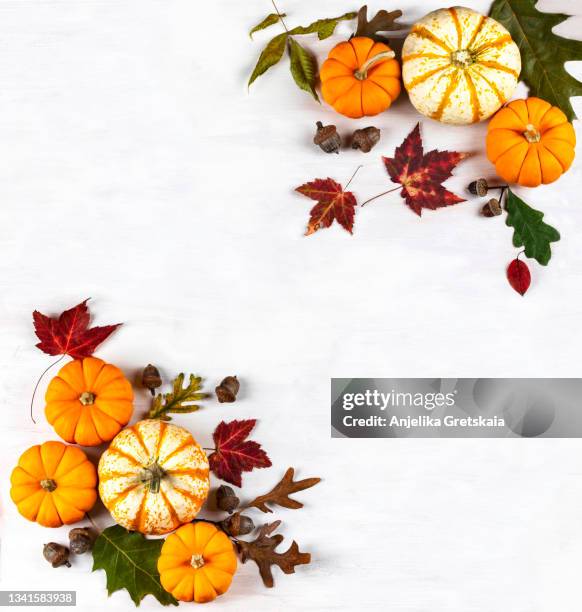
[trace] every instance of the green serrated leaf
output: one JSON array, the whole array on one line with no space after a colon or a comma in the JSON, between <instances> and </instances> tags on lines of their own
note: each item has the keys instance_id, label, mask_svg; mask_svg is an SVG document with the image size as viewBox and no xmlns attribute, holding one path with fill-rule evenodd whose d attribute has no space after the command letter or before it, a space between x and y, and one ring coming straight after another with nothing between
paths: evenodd
<instances>
[{"instance_id":1,"label":"green serrated leaf","mask_svg":"<svg viewBox=\"0 0 582 612\"><path fill-rule=\"evenodd\" d=\"M95 541L92 552L93 558L93 571L102 569L106 572L108 595L125 588L137 607L143 598L150 593L163 605L178 605L177 600L169 593L163 589L157 569L157 563L164 540L160 539L146 539L143 535L136 532L130 532L120 526L116 525L104 530Z\"/></svg>"},{"instance_id":2,"label":"green serrated leaf","mask_svg":"<svg viewBox=\"0 0 582 612\"><path fill-rule=\"evenodd\" d=\"M537 96L562 109L571 122L576 116L570 102L570 96L582 96L582 83L570 75L564 67L564 62L582 60L582 41L568 39L553 33L552 29L570 16L559 13L542 13L535 8L536 0L495 0L491 8L490 16L500 22L508 29L521 52L522 63L521 78L530 88L530 95Z\"/></svg>"},{"instance_id":3,"label":"green serrated leaf","mask_svg":"<svg viewBox=\"0 0 582 612\"><path fill-rule=\"evenodd\" d=\"M289 39L290 67L291 73L295 81L299 88L308 92L319 102L319 99L315 87L317 68L317 63L314 56L300 45L292 38Z\"/></svg>"},{"instance_id":4,"label":"green serrated leaf","mask_svg":"<svg viewBox=\"0 0 582 612\"><path fill-rule=\"evenodd\" d=\"M249 79L248 86L250 86L257 78L263 74L270 68L279 62L285 50L288 34L286 33L282 33L272 39L266 46L261 53L254 69Z\"/></svg>"},{"instance_id":5,"label":"green serrated leaf","mask_svg":"<svg viewBox=\"0 0 582 612\"><path fill-rule=\"evenodd\" d=\"M280 15L276 13L271 13L264 19L250 30L249 35L251 39L254 33L258 31L263 30L279 22L281 18L286 17L285 12Z\"/></svg>"},{"instance_id":6,"label":"green serrated leaf","mask_svg":"<svg viewBox=\"0 0 582 612\"><path fill-rule=\"evenodd\" d=\"M306 26L299 26L289 31L289 34L294 35L301 35L313 33L317 33L320 40L324 40L333 34L339 22L353 19L357 16L357 12L350 12L337 17L317 20Z\"/></svg>"},{"instance_id":7,"label":"green serrated leaf","mask_svg":"<svg viewBox=\"0 0 582 612\"><path fill-rule=\"evenodd\" d=\"M202 384L202 378L190 374L188 386L184 387L184 374L180 373L174 380L172 384L173 388L171 393L163 394L159 394L153 399L151 408L148 413L148 418L164 418L164 420L169 420L168 413L187 413L196 411L201 407L193 403L206 398L208 394L200 392Z\"/></svg>"},{"instance_id":8,"label":"green serrated leaf","mask_svg":"<svg viewBox=\"0 0 582 612\"><path fill-rule=\"evenodd\" d=\"M542 265L547 265L551 257L551 243L560 240L560 234L555 228L543 222L543 213L532 208L509 189L506 203L507 213L506 225L514 228L513 245L517 247L524 247L526 257L535 259Z\"/></svg>"}]
</instances>

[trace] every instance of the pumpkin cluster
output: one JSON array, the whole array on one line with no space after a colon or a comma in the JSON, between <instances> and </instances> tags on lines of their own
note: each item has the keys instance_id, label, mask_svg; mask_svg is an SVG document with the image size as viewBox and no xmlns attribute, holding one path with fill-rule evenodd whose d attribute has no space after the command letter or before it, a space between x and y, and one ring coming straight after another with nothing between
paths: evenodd
<instances>
[{"instance_id":1,"label":"pumpkin cluster","mask_svg":"<svg viewBox=\"0 0 582 612\"><path fill-rule=\"evenodd\" d=\"M498 175L509 183L532 187L553 182L569 169L574 158L575 134L571 124L561 110L538 98L510 101L518 82L521 69L521 55L518 47L505 27L492 18L465 7L451 7L434 10L415 23L403 44L401 66L389 46L370 37L356 35L332 48L320 71L321 88L323 99L340 114L353 119L377 115L389 109L401 92L401 80L412 104L418 112L436 121L456 125L472 124L492 118L489 124L486 144L487 156L494 165Z\"/></svg>"}]
</instances>

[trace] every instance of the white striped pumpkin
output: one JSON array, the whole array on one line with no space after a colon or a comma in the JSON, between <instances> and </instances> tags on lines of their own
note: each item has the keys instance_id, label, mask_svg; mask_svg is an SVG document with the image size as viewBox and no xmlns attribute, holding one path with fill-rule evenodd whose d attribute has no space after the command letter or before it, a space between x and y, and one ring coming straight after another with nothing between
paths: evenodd
<instances>
[{"instance_id":1,"label":"white striped pumpkin","mask_svg":"<svg viewBox=\"0 0 582 612\"><path fill-rule=\"evenodd\" d=\"M101 457L98 468L100 497L118 524L130 530L148 534L161 534L166 533L191 520L196 516L207 497L209 489L209 464L205 453L186 429L160 420L152 419L142 421L121 431L113 440Z\"/></svg>"},{"instance_id":2,"label":"white striped pumpkin","mask_svg":"<svg viewBox=\"0 0 582 612\"><path fill-rule=\"evenodd\" d=\"M404 42L402 56L403 66L402 77L411 101L419 112L444 123L459 124L469 124L484 120L497 111L513 95L521 68L521 59L519 49L506 29L496 21L471 9L462 7L434 10L416 23Z\"/></svg>"}]
</instances>

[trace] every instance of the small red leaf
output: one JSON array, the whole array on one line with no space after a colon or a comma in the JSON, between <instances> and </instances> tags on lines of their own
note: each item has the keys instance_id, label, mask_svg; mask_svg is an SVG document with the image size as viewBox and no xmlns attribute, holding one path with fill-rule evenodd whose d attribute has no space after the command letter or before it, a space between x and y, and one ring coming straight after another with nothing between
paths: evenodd
<instances>
[{"instance_id":1,"label":"small red leaf","mask_svg":"<svg viewBox=\"0 0 582 612\"><path fill-rule=\"evenodd\" d=\"M40 341L36 344L37 348L50 355L59 355L66 354L76 359L87 357L93 354L99 344L105 340L120 324L88 328L90 317L87 305L87 299L76 306L63 312L58 318L51 318L35 310L33 316L35 332Z\"/></svg>"},{"instance_id":2,"label":"small red leaf","mask_svg":"<svg viewBox=\"0 0 582 612\"><path fill-rule=\"evenodd\" d=\"M383 157L385 167L393 182L402 185L401 196L407 204L417 215L421 216L423 208L435 209L466 201L442 186L442 182L450 177L455 166L469 154L434 150L424 154L419 122L412 131L395 151L394 158Z\"/></svg>"},{"instance_id":3,"label":"small red leaf","mask_svg":"<svg viewBox=\"0 0 582 612\"><path fill-rule=\"evenodd\" d=\"M507 269L507 277L510 284L514 290L523 296L527 291L531 282L531 275L528 267L526 263L516 258L509 265Z\"/></svg>"},{"instance_id":4,"label":"small red leaf","mask_svg":"<svg viewBox=\"0 0 582 612\"><path fill-rule=\"evenodd\" d=\"M272 463L266 453L256 441L245 440L256 424L255 418L247 420L234 420L228 423L222 421L215 430L213 436L215 444L215 451L208 458L211 469L217 477L238 487L242 485L242 472L260 468L270 467Z\"/></svg>"},{"instance_id":5,"label":"small red leaf","mask_svg":"<svg viewBox=\"0 0 582 612\"><path fill-rule=\"evenodd\" d=\"M329 228L335 219L345 230L352 234L355 213L356 199L352 192L344 192L342 186L331 178L317 179L297 187L296 191L318 202L310 211L310 218L305 235L312 234L321 228Z\"/></svg>"}]
</instances>

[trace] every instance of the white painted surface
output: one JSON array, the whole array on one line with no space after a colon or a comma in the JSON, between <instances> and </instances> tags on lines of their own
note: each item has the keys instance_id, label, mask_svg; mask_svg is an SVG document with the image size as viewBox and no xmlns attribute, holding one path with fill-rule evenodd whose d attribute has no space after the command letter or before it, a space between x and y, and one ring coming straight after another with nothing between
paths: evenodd
<instances>
[{"instance_id":1,"label":"white painted surface","mask_svg":"<svg viewBox=\"0 0 582 612\"><path fill-rule=\"evenodd\" d=\"M189 0L8 0L0 2L0 378L2 527L0 589L76 589L82 610L125 610L132 605L125 591L106 598L104 573L90 574L90 558L79 559L71 569L52 570L41 558L41 543L66 538L66 529L49 532L20 518L8 497L8 474L25 447L56 437L42 417L42 384L35 427L26 414L34 380L51 359L35 349L30 314L34 308L54 313L91 295L96 324L124 320L125 326L97 352L133 376L148 360L160 364L168 378L182 370L202 373L212 385L225 374L238 373L244 385L240 403L229 406L211 402L199 413L179 418L206 447L219 419L259 417L255 435L273 458L274 467L245 476L244 498L267 490L290 464L298 467L298 477L321 475L325 482L300 496L307 506L301 511L281 511L285 533L313 555L313 563L293 576L276 575L276 589L264 590L252 563L241 568L228 595L214 605L223 610L383 610L425 612L566 612L579 610L582 479L580 440L330 440L329 380L330 376L579 376L582 251L581 167L579 163L555 185L522 192L563 234L548 268L532 265L533 287L524 299L509 289L503 271L515 252L502 218L483 220L477 200L416 218L394 193L358 213L354 237L337 227L303 238L310 202L291 190L308 179L328 175L345 182L359 163L365 164L352 186L361 200L388 187L379 154L390 154L419 119L403 95L392 110L378 119L352 122L315 103L291 83L286 61L259 80L248 95L245 82L268 32L249 42L247 30L271 10L267 0L196 2ZM493 174L483 152L485 125L457 129L423 120L425 147L476 151L448 184L458 192L472 179ZM336 123L342 132L374 123L384 130L381 144L368 157L351 151L327 157L309 144L316 119ZM284 1L291 25L355 8L344 0ZM399 3L409 23L440 3L403 1ZM351 29L344 24L332 40L307 42L321 57ZM573 2L542 0L541 8L575 10ZM560 28L563 33L580 32L581 16ZM139 395L135 414L144 410L147 396ZM469 2L469 6L486 12L489 2ZM148 597L141 609L159 607Z\"/></svg>"}]
</instances>

